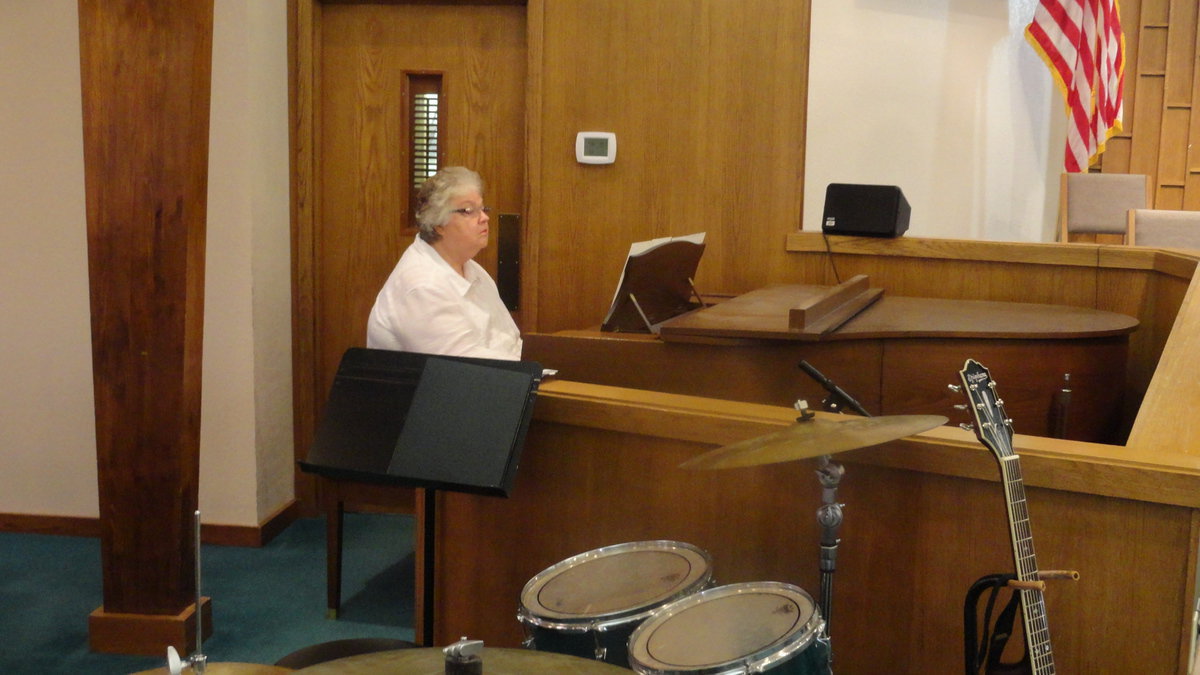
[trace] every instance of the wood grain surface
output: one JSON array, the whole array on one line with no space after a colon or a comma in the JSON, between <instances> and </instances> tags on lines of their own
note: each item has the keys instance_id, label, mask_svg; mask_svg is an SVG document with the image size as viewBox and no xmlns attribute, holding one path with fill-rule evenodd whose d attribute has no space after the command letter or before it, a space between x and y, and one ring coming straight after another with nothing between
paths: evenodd
<instances>
[{"instance_id":1,"label":"wood grain surface","mask_svg":"<svg viewBox=\"0 0 1200 675\"><path fill-rule=\"evenodd\" d=\"M784 581L814 592L819 588L819 528L814 515L821 498L812 460L722 471L686 471L677 464L714 447L791 425L794 411L785 408L604 387L561 381L543 387L514 492L505 500L451 493L441 494L438 563L437 644L469 635L499 646L517 646L523 632L514 612L522 586L546 567L577 554L615 543L665 538L689 542L711 553L716 582ZM975 578L1012 568L1004 499L993 457L967 432L945 426L898 442L838 455L847 467L838 497L846 506L834 585L832 628L838 673L898 673L956 672L962 662L962 602ZM1044 567L1079 570L1080 581L1050 581L1045 596L1056 660L1065 672L1180 672L1190 640L1185 619L1192 601L1200 461L1182 453L1158 453L1138 462L1117 453L1091 453L1094 444L1042 441L1018 435L1013 446L1023 459L1031 521L1039 558ZM1113 611L1133 594L1152 599L1126 611Z\"/></svg>"}]
</instances>

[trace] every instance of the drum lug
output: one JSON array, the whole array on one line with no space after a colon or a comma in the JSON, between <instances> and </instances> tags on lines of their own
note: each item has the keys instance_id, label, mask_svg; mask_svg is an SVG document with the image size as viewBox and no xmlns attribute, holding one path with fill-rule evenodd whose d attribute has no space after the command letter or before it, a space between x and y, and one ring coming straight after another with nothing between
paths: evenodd
<instances>
[{"instance_id":1,"label":"drum lug","mask_svg":"<svg viewBox=\"0 0 1200 675\"><path fill-rule=\"evenodd\" d=\"M601 623L593 622L589 624L588 631L592 636L594 651L594 659L604 661L607 654L607 648L602 642L602 638L608 626Z\"/></svg>"}]
</instances>

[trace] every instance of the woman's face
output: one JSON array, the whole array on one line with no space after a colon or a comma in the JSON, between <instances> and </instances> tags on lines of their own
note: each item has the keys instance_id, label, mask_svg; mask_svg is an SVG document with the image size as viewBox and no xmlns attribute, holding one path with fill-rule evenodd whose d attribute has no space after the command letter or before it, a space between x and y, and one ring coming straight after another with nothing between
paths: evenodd
<instances>
[{"instance_id":1,"label":"woman's face","mask_svg":"<svg viewBox=\"0 0 1200 675\"><path fill-rule=\"evenodd\" d=\"M446 223L437 229L442 235L441 243L454 255L464 261L473 257L488 245L490 217L483 209L484 205L480 193L476 190L470 189L450 200L452 210Z\"/></svg>"}]
</instances>

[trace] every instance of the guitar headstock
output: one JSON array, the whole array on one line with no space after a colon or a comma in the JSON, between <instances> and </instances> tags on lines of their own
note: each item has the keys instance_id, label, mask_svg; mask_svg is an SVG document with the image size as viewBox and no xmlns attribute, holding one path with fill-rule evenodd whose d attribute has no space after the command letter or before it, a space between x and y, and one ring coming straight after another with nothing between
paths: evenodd
<instances>
[{"instance_id":1,"label":"guitar headstock","mask_svg":"<svg viewBox=\"0 0 1200 675\"><path fill-rule=\"evenodd\" d=\"M986 446L1000 459L1014 454L1012 447L1012 420L1007 417L1003 401L996 392L996 385L988 369L973 359L967 359L959 374L963 385L961 390L968 398L975 421L974 431L981 442Z\"/></svg>"}]
</instances>

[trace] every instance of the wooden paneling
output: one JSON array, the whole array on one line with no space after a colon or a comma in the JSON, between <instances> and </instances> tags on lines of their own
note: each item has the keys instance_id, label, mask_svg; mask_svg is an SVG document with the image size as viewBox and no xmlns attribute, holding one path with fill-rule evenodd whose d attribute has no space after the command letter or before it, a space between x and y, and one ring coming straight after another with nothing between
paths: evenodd
<instances>
[{"instance_id":1,"label":"wooden paneling","mask_svg":"<svg viewBox=\"0 0 1200 675\"><path fill-rule=\"evenodd\" d=\"M1195 257L1127 246L1030 244L910 238L880 239L857 237L826 237L817 233L797 232L788 236L788 249L807 261L809 270L821 260L833 258L842 275L869 273L872 285L885 288L889 294L972 299L1015 300L1087 307L1126 314L1138 319L1139 327L1130 338L1122 426L1131 425L1153 375L1195 271Z\"/></svg>"},{"instance_id":2,"label":"wooden paneling","mask_svg":"<svg viewBox=\"0 0 1200 675\"><path fill-rule=\"evenodd\" d=\"M768 580L794 583L816 595L819 588L819 532L814 513L821 500L812 459L727 471L686 471L677 464L713 447L764 434L792 422L792 410L559 382L548 383L541 393L516 484L508 500L443 493L438 558L437 645L467 634L493 645L516 646L522 633L513 613L522 585L547 566L593 548L622 542L664 538L687 541L711 553L718 584ZM945 427L903 441L839 455L847 470L837 497L847 505L834 582L832 633L838 673L953 673L962 667L962 600L976 578L1012 568L1003 497L994 460L968 432ZM1031 524L1041 569L1078 569L1079 582L1051 582L1046 594L1048 620L1060 672L1180 672L1191 639L1183 618L1192 602L1195 496L1200 493L1200 466L1192 456L1173 454L1143 456L1144 466L1111 457L1104 446L1048 441L1045 448L1019 435L1014 441L1025 471ZM1131 593L1151 599L1125 612Z\"/></svg>"},{"instance_id":3,"label":"wooden paneling","mask_svg":"<svg viewBox=\"0 0 1200 675\"><path fill-rule=\"evenodd\" d=\"M1127 0L1120 3L1121 20L1126 39L1126 58L1123 131L1111 141L1092 170L1117 173L1142 173L1151 176L1153 184L1153 208L1200 210L1200 152L1194 146L1200 143L1200 70L1196 66L1200 36L1200 10L1194 0Z\"/></svg>"},{"instance_id":4,"label":"wooden paneling","mask_svg":"<svg viewBox=\"0 0 1200 675\"><path fill-rule=\"evenodd\" d=\"M1006 382L1007 411L1019 420L1022 433L1050 435L1053 398L1063 384L1063 373L1070 373L1074 393L1066 438L1115 443L1116 435L1129 427L1121 424L1127 343L1126 338L1063 340L981 339L876 339L799 342L756 340L716 341L712 344L665 342L586 331L570 331L552 334L526 334L526 356L557 372L559 377L583 382L785 406L803 398L815 410L829 393L798 368L804 359L852 395L873 415L949 414L960 401L946 390L967 357L978 359Z\"/></svg>"},{"instance_id":5,"label":"wooden paneling","mask_svg":"<svg viewBox=\"0 0 1200 675\"><path fill-rule=\"evenodd\" d=\"M401 94L406 70L443 72L444 164L463 164L480 172L485 182L485 199L497 212L522 213L523 190L525 23L523 7L501 5L479 6L333 4L323 8L321 24L320 210L314 228L317 391L326 391L345 348L363 345L367 317L378 291L413 236L405 231L409 209L406 176L408 157L403 144L404 101ZM500 233L494 232L488 247L476 258L495 276L496 247Z\"/></svg>"},{"instance_id":6,"label":"wooden paneling","mask_svg":"<svg viewBox=\"0 0 1200 675\"><path fill-rule=\"evenodd\" d=\"M536 177L531 178L531 200L542 206L537 225L537 325L524 328L546 331L585 326L598 322L606 311L631 242L706 230L709 245L696 282L708 292L743 291L793 275L781 247L785 234L798 226L801 210L807 58L808 1L749 0L735 3L595 0L573 3L539 2L542 35L541 62L530 66L540 73L540 98L532 103L540 132ZM612 130L619 139L615 165L587 166L574 162L573 139L582 130Z\"/></svg>"},{"instance_id":7,"label":"wooden paneling","mask_svg":"<svg viewBox=\"0 0 1200 675\"><path fill-rule=\"evenodd\" d=\"M1200 284L1193 282L1184 296L1180 310L1174 321L1170 339L1164 349L1130 437L1130 443L1148 447L1158 444L1168 447L1177 445L1181 439L1194 438L1200 435L1200 419L1193 412L1200 403L1200 388L1194 387L1198 370L1197 356L1200 352L1196 344L1200 331ZM1194 452L1200 452L1200 448L1190 448Z\"/></svg>"},{"instance_id":8,"label":"wooden paneling","mask_svg":"<svg viewBox=\"0 0 1200 675\"><path fill-rule=\"evenodd\" d=\"M316 360L314 258L314 226L320 195L316 187L320 150L314 131L319 112L318 79L315 65L319 60L319 3L309 0L289 0L288 22L289 78L289 140L291 179L290 217L291 221L293 427L295 458L305 457L315 433L316 415L325 397L325 393L316 390ZM315 485L312 477L297 470L295 474L295 492L298 500L310 511L315 509Z\"/></svg>"},{"instance_id":9,"label":"wooden paneling","mask_svg":"<svg viewBox=\"0 0 1200 675\"><path fill-rule=\"evenodd\" d=\"M1126 83L1124 92L1122 130L1107 141L1105 151L1097 162L1097 169L1103 168L1104 171L1119 173L1131 173L1130 165L1132 150L1132 142L1130 130L1135 125L1137 92L1135 87L1128 83L1131 78L1131 65L1138 61L1140 50L1140 32L1125 29L1125 40ZM1122 16L1131 16L1140 13L1141 0L1125 0L1121 4Z\"/></svg>"},{"instance_id":10,"label":"wooden paneling","mask_svg":"<svg viewBox=\"0 0 1200 675\"><path fill-rule=\"evenodd\" d=\"M1165 103L1169 106L1176 106L1187 109L1193 105L1192 92L1196 42L1197 3L1191 0L1171 0L1170 11L1171 28L1168 37L1167 52L1165 57L1166 77Z\"/></svg>"},{"instance_id":11,"label":"wooden paneling","mask_svg":"<svg viewBox=\"0 0 1200 675\"><path fill-rule=\"evenodd\" d=\"M526 354L565 379L682 394L701 394L728 400L787 405L804 398L816 410L827 393L798 367L801 360L806 360L853 395L869 410L881 414L887 411L880 395L882 345L877 341L845 341L821 344L776 342L772 343L720 344L666 343L648 336L607 334L591 331L569 331L552 334L531 333L526 335Z\"/></svg>"},{"instance_id":12,"label":"wooden paneling","mask_svg":"<svg viewBox=\"0 0 1200 675\"><path fill-rule=\"evenodd\" d=\"M1129 172L1156 176L1156 172L1162 120L1162 109L1164 79L1160 74L1150 73L1136 77L1138 90L1137 107L1139 125L1136 130L1130 130L1132 147ZM1132 80L1127 73L1126 82Z\"/></svg>"},{"instance_id":13,"label":"wooden paneling","mask_svg":"<svg viewBox=\"0 0 1200 675\"><path fill-rule=\"evenodd\" d=\"M546 332L595 325L608 306L630 241L707 230L710 244L696 281L704 293L738 293L772 283L815 281L829 283L860 270L933 294L952 292L959 281L932 272L898 280L884 270L830 258L796 261L780 253L780 243L799 223L803 180L809 2L780 3L772 0L739 2L586 0L568 3L534 0L501 9L525 12L526 118L485 132L524 131L521 148L499 161L505 168L523 159L528 169L522 254L522 329ZM1194 64L1198 26L1191 0L1124 0L1120 5L1126 38L1125 131L1111 140L1097 170L1146 173L1154 177L1159 207L1200 207L1200 118L1191 102L1200 99L1200 74ZM311 134L322 134L324 77L321 73L325 11L407 12L406 3L335 3L293 0L293 65L301 76L295 83L296 227L318 227L324 214L373 213L365 202L324 206L318 189L325 176L356 182L357 168L347 177L323 158ZM372 278L353 283L358 290L313 298L312 232L293 242L297 258L297 395L309 408L319 405L326 379L308 386L313 362L336 363L337 343L359 338L370 296L405 240L396 234L362 254L379 256L359 269L344 261L337 265ZM594 128L618 132L618 160L613 166L581 166L573 158L574 133ZM1069 272L1053 272L1039 284L1000 283L988 297L1003 299L1026 287L1044 296L1096 295L1096 285ZM333 317L328 349L317 349L313 315L345 306L345 314ZM469 2L420 2L465 16ZM389 30L381 19L358 33L386 35ZM456 34L478 23L462 17L448 34ZM312 414L297 412L298 433L304 431ZM343 152L361 152L360 141L352 137ZM386 65L374 75L386 82ZM311 433L296 434L302 447ZM495 170L484 174L495 188ZM386 177L387 167L371 169Z\"/></svg>"}]
</instances>

